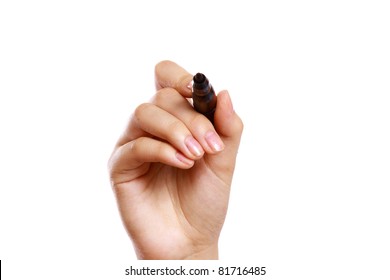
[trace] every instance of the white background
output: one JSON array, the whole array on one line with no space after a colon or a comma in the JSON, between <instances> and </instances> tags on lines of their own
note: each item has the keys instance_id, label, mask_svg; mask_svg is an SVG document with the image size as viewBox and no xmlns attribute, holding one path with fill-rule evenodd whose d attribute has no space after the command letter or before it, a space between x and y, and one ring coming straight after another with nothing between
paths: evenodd
<instances>
[{"instance_id":1,"label":"white background","mask_svg":"<svg viewBox=\"0 0 390 280\"><path fill-rule=\"evenodd\" d=\"M136 260L131 243L122 226L108 180L106 163L112 148L132 111L139 103L147 101L154 93L154 64L163 59L173 60L193 73L204 72L217 90L229 89L236 110L244 120L245 129L239 153L228 215L220 240L220 258L231 264L255 264L268 267L267 279L389 279L390 249L389 214L390 158L390 8L386 1L96 1L0 1L0 254L5 279L122 279L124 268Z\"/></svg>"}]
</instances>

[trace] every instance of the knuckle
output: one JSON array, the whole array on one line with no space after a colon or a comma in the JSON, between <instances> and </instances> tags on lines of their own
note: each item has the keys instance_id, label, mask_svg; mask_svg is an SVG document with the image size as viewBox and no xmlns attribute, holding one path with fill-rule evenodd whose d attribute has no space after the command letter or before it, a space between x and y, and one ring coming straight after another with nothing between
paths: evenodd
<instances>
[{"instance_id":1,"label":"knuckle","mask_svg":"<svg viewBox=\"0 0 390 280\"><path fill-rule=\"evenodd\" d=\"M160 71L160 69L162 69L171 64L173 62L169 60L163 60L159 62L155 65L155 71L156 73Z\"/></svg>"},{"instance_id":2,"label":"knuckle","mask_svg":"<svg viewBox=\"0 0 390 280\"><path fill-rule=\"evenodd\" d=\"M155 95L152 102L155 104L163 104L164 102L164 100L166 100L170 98L174 95L178 93L177 92L175 89L171 88L163 88L159 90L158 90Z\"/></svg>"},{"instance_id":3,"label":"knuckle","mask_svg":"<svg viewBox=\"0 0 390 280\"><path fill-rule=\"evenodd\" d=\"M244 124L242 120L238 115L237 118L237 126L236 124L237 128L237 131L240 133L242 133L244 129Z\"/></svg>"},{"instance_id":4,"label":"knuckle","mask_svg":"<svg viewBox=\"0 0 390 280\"><path fill-rule=\"evenodd\" d=\"M144 112L152 106L152 104L148 103L143 103L139 105L138 105L134 112L134 116L138 122Z\"/></svg>"},{"instance_id":5,"label":"knuckle","mask_svg":"<svg viewBox=\"0 0 390 280\"><path fill-rule=\"evenodd\" d=\"M108 172L110 175L110 176L112 175L114 170L115 164L114 154L112 154L109 158L107 162L107 168Z\"/></svg>"},{"instance_id":6,"label":"knuckle","mask_svg":"<svg viewBox=\"0 0 390 280\"><path fill-rule=\"evenodd\" d=\"M167 144L166 144L162 142L160 142L156 147L156 152L155 154L156 158L163 158L169 156L168 153Z\"/></svg>"},{"instance_id":7,"label":"knuckle","mask_svg":"<svg viewBox=\"0 0 390 280\"><path fill-rule=\"evenodd\" d=\"M236 136L238 137L242 135L244 128L244 124L242 120L237 114L231 122L229 126L230 133L228 133L232 136Z\"/></svg>"},{"instance_id":8,"label":"knuckle","mask_svg":"<svg viewBox=\"0 0 390 280\"><path fill-rule=\"evenodd\" d=\"M137 155L139 155L141 151L144 140L144 138L142 137L139 138L129 143L130 145L129 150L130 148L130 153L136 156Z\"/></svg>"},{"instance_id":9,"label":"knuckle","mask_svg":"<svg viewBox=\"0 0 390 280\"><path fill-rule=\"evenodd\" d=\"M174 120L167 125L166 130L168 134L174 135L182 133L185 129L185 128L184 124L180 121L178 120Z\"/></svg>"},{"instance_id":10,"label":"knuckle","mask_svg":"<svg viewBox=\"0 0 390 280\"><path fill-rule=\"evenodd\" d=\"M195 128L201 127L205 127L210 126L207 128L211 129L212 124L209 121L204 115L200 114L193 114L195 115L191 118L189 123L190 127Z\"/></svg>"}]
</instances>

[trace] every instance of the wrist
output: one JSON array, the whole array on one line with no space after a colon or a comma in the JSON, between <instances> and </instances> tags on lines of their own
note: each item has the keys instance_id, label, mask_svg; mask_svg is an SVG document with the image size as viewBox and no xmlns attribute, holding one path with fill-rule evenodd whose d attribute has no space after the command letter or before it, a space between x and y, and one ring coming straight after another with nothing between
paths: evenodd
<instances>
[{"instance_id":1,"label":"wrist","mask_svg":"<svg viewBox=\"0 0 390 280\"><path fill-rule=\"evenodd\" d=\"M141 260L218 260L219 255L218 254L218 244L203 248L200 250L195 251L181 256L177 255L169 255L171 256L164 255L164 257L161 253L145 254L138 250L136 250L136 254L138 259Z\"/></svg>"},{"instance_id":2,"label":"wrist","mask_svg":"<svg viewBox=\"0 0 390 280\"><path fill-rule=\"evenodd\" d=\"M210 246L203 249L194 253L183 258L185 260L218 260L219 256L218 251L218 244L217 244Z\"/></svg>"}]
</instances>

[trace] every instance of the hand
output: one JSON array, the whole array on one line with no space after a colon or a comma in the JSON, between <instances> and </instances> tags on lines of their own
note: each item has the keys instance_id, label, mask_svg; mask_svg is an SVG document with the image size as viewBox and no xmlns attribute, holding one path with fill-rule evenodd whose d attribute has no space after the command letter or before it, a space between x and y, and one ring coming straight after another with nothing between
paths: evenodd
<instances>
[{"instance_id":1,"label":"hand","mask_svg":"<svg viewBox=\"0 0 390 280\"><path fill-rule=\"evenodd\" d=\"M119 211L126 229L133 242L138 259L218 259L218 240L226 215L232 178L243 125L241 120L233 109L228 92L224 90L218 94L214 122L215 128L208 119L195 111L187 99L191 97L191 89L189 85L193 76L172 61L163 61L156 65L155 71L157 92L150 103L141 104L134 112L124 133L117 143L109 161L109 169L112 186L117 200Z\"/></svg>"}]
</instances>

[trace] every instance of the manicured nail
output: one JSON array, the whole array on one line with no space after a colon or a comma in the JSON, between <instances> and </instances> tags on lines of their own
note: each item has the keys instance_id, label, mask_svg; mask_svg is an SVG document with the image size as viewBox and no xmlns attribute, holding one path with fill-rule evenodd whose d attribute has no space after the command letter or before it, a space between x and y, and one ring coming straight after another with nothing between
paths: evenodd
<instances>
[{"instance_id":1,"label":"manicured nail","mask_svg":"<svg viewBox=\"0 0 390 280\"><path fill-rule=\"evenodd\" d=\"M191 160L184 156L182 153L178 152L176 153L176 157L178 160L186 165L190 166L195 162Z\"/></svg>"},{"instance_id":2,"label":"manicured nail","mask_svg":"<svg viewBox=\"0 0 390 280\"><path fill-rule=\"evenodd\" d=\"M191 136L187 136L185 140L185 144L189 151L196 157L202 156L203 152L202 148L198 142L195 138Z\"/></svg>"},{"instance_id":3,"label":"manicured nail","mask_svg":"<svg viewBox=\"0 0 390 280\"><path fill-rule=\"evenodd\" d=\"M211 149L215 152L219 152L223 150L224 149L224 145L222 141L218 135L213 131L206 132L205 139Z\"/></svg>"}]
</instances>

